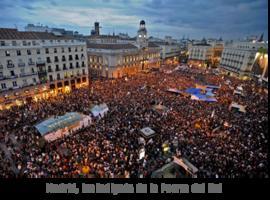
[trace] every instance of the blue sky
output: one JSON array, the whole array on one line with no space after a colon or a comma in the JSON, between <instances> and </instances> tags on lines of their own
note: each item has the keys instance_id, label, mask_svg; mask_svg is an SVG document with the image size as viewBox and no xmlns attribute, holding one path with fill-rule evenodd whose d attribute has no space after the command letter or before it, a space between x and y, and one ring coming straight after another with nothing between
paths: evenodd
<instances>
[{"instance_id":1,"label":"blue sky","mask_svg":"<svg viewBox=\"0 0 270 200\"><path fill-rule=\"evenodd\" d=\"M83 34L89 34L94 22L99 21L102 27L101 32L103 34L124 32L134 37L141 19L145 20L149 35L160 37L170 35L176 38L181 38L185 35L187 37L200 39L203 37L211 37L229 39L235 39L242 38L248 35L259 35L264 32L266 40L268 35L268 0L47 0L0 0L0 27L6 27L15 28L15 24L21 31L27 23L31 23L35 24L39 23L53 27L62 27L67 29L76 30Z\"/></svg>"}]
</instances>

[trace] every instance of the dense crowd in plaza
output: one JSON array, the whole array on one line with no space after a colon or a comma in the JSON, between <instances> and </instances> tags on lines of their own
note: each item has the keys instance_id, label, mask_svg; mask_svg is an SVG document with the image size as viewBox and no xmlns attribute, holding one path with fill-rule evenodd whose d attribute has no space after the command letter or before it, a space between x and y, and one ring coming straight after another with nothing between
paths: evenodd
<instances>
[{"instance_id":1,"label":"dense crowd in plaza","mask_svg":"<svg viewBox=\"0 0 270 200\"><path fill-rule=\"evenodd\" d=\"M88 177L115 178L119 177L144 178L150 177L151 173L172 160L171 155L187 158L192 164L198 168L198 177L234 178L239 177L268 177L267 145L268 137L268 94L252 81L244 81L223 75L218 75L199 69L190 69L166 74L162 70L145 74L139 74L132 77L112 80L94 81L89 88L78 89L69 94L65 94L42 101L34 102L7 110L0 111L0 177ZM73 134L49 143L45 142L34 127L35 124L52 116L57 116L73 111L88 114L91 105L105 102L109 106L109 111L103 118L94 120L91 126L84 128ZM194 87L196 83L218 85L222 86L216 92L217 102L192 101L189 96L167 92L167 88L176 88L182 91L190 87ZM139 130L145 127L151 127L157 134L145 144L145 157L140 160L138 152L142 144L138 143ZM229 111L229 104L234 101L247 106L246 113L240 113ZM245 93L244 97L234 95L232 90L241 84ZM169 109L166 114L152 109L155 104L161 104ZM163 152L162 146L166 141L170 147L170 154ZM231 84L225 84L225 80L230 80ZM174 145L176 140L178 145Z\"/></svg>"}]
</instances>

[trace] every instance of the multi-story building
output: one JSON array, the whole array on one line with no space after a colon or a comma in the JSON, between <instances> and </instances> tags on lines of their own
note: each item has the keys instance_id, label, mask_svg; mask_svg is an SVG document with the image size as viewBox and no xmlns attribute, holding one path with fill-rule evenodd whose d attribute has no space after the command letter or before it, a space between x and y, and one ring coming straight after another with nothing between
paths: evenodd
<instances>
[{"instance_id":1,"label":"multi-story building","mask_svg":"<svg viewBox=\"0 0 270 200\"><path fill-rule=\"evenodd\" d=\"M77 40L70 37L56 36L51 33L41 32L21 32L15 29L10 29L0 28L0 103L1 107L8 106L20 98L23 102L27 97L37 99L49 96L50 95L55 95L60 92L64 92L84 85L88 85L88 68L86 46L86 42Z\"/></svg>"},{"instance_id":2,"label":"multi-story building","mask_svg":"<svg viewBox=\"0 0 270 200\"><path fill-rule=\"evenodd\" d=\"M206 67L217 67L219 64L221 56L223 49L223 41L219 40L208 42L204 39L200 42L194 42L193 44L189 45L188 53L189 57L188 64L191 65L196 65Z\"/></svg>"},{"instance_id":3,"label":"multi-story building","mask_svg":"<svg viewBox=\"0 0 270 200\"><path fill-rule=\"evenodd\" d=\"M164 41L160 42L153 42L161 48L161 52L160 56L163 63L166 63L175 64L179 62L179 58L181 51L180 45L174 40L171 37L167 36L166 36Z\"/></svg>"},{"instance_id":4,"label":"multi-story building","mask_svg":"<svg viewBox=\"0 0 270 200\"><path fill-rule=\"evenodd\" d=\"M147 37L147 31L145 26L145 22L142 20L140 23L140 27L137 33L137 38L123 39L118 36L99 35L97 36L88 37L87 49L88 55L89 71L93 77L119 78L125 76L132 75L138 72L138 71L147 69L153 67L160 67L160 47L152 42L148 42Z\"/></svg>"},{"instance_id":5,"label":"multi-story building","mask_svg":"<svg viewBox=\"0 0 270 200\"><path fill-rule=\"evenodd\" d=\"M264 48L264 49L268 49L267 44L266 44L262 42L252 41L253 42L247 41L238 41L240 42L235 42L227 44L224 49L222 55L220 64L220 68L227 73L232 75L236 75L240 77L247 77L250 75L253 68L255 62L259 55L259 49Z\"/></svg>"}]
</instances>

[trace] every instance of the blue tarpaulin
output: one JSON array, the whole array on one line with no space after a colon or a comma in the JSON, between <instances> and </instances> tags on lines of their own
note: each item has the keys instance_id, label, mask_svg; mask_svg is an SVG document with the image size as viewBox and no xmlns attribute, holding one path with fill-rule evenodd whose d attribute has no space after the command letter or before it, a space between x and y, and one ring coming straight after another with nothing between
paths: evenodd
<instances>
[{"instance_id":1,"label":"blue tarpaulin","mask_svg":"<svg viewBox=\"0 0 270 200\"><path fill-rule=\"evenodd\" d=\"M210 102L217 102L217 99L212 97L209 97L205 95L201 94L194 94L196 95L192 95L191 98L192 100L196 100Z\"/></svg>"},{"instance_id":2,"label":"blue tarpaulin","mask_svg":"<svg viewBox=\"0 0 270 200\"><path fill-rule=\"evenodd\" d=\"M212 93L213 87L211 88L207 88L205 89L206 93L204 94L201 92L204 91L200 88L189 88L185 90L185 92L193 96L192 97L191 99L196 100L210 102L216 102L217 100L218 99L214 98L215 94Z\"/></svg>"},{"instance_id":3,"label":"blue tarpaulin","mask_svg":"<svg viewBox=\"0 0 270 200\"><path fill-rule=\"evenodd\" d=\"M196 94L200 94L201 93L201 89L199 88L189 88L185 90L185 92L192 95Z\"/></svg>"}]
</instances>

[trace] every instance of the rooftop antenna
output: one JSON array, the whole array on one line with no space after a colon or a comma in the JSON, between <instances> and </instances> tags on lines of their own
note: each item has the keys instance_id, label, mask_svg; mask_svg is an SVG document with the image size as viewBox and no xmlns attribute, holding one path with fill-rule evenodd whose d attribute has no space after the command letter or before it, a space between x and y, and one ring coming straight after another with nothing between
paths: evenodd
<instances>
[{"instance_id":1,"label":"rooftop antenna","mask_svg":"<svg viewBox=\"0 0 270 200\"><path fill-rule=\"evenodd\" d=\"M16 24L14 24L15 28L18 29Z\"/></svg>"}]
</instances>

